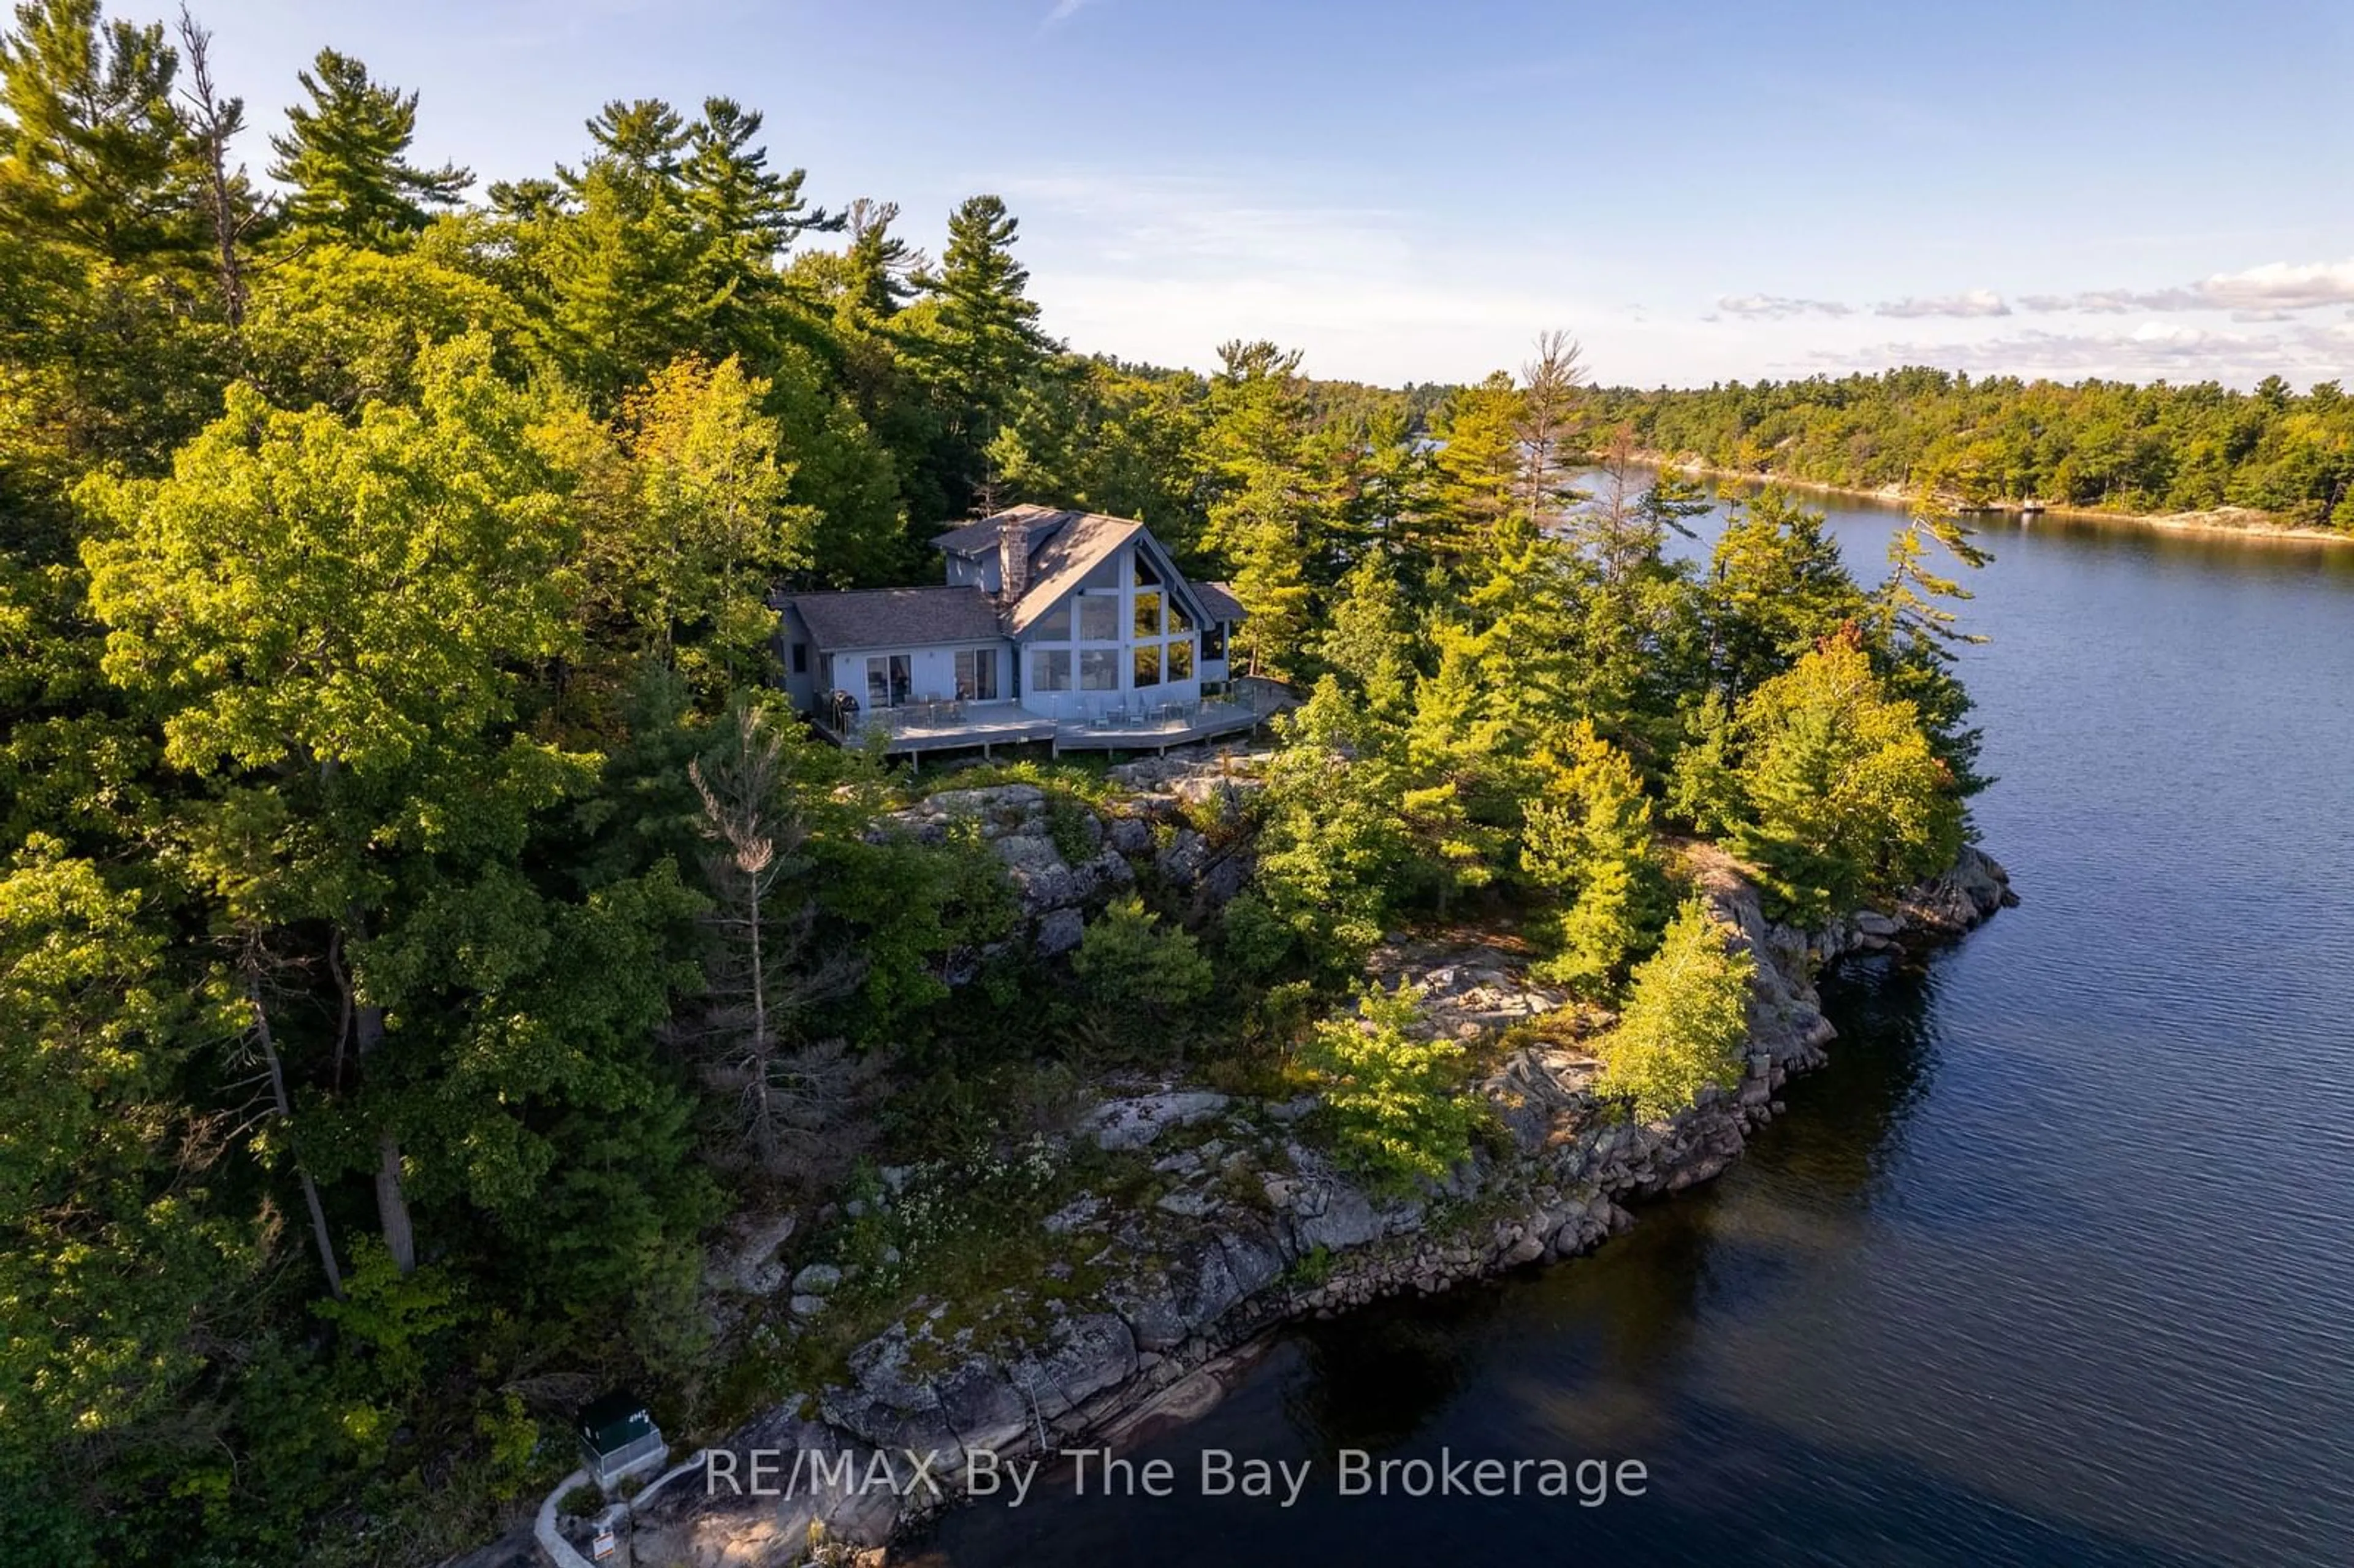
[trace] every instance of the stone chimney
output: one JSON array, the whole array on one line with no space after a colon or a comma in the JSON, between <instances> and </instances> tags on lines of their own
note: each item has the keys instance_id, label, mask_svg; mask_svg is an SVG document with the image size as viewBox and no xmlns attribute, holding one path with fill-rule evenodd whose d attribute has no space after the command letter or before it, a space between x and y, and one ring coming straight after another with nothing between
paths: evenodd
<instances>
[{"instance_id":1,"label":"stone chimney","mask_svg":"<svg viewBox=\"0 0 2354 1568\"><path fill-rule=\"evenodd\" d=\"M1009 608L1018 603L1029 588L1031 521L1027 514L1004 516L1000 522L999 545L1001 577L1001 601Z\"/></svg>"}]
</instances>

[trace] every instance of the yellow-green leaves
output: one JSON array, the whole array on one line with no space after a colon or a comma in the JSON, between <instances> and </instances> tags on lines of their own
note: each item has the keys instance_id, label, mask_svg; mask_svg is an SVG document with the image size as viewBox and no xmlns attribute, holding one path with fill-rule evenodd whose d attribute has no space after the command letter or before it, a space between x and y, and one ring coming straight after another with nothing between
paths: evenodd
<instances>
[{"instance_id":1,"label":"yellow-green leaves","mask_svg":"<svg viewBox=\"0 0 2354 1568\"><path fill-rule=\"evenodd\" d=\"M1605 1093L1625 1097L1645 1119L1665 1118L1688 1107L1709 1084L1731 1090L1741 1079L1746 1034L1745 1008L1755 959L1747 952L1728 946L1729 931L1713 921L1697 899L1687 902L1669 927L1659 949L1634 969L1630 997L1617 1026L1600 1044L1605 1069L1599 1086Z\"/></svg>"},{"instance_id":2,"label":"yellow-green leaves","mask_svg":"<svg viewBox=\"0 0 2354 1568\"><path fill-rule=\"evenodd\" d=\"M91 481L82 498L112 529L85 547L92 608L110 628L105 673L161 705L169 761L193 772L333 765L366 776L405 768L431 749L512 721L520 670L566 652L574 639L568 594L578 533L562 475L546 461L534 439L546 408L493 374L488 340L471 334L419 356L420 408L373 404L353 423L320 409L298 414L270 408L251 387L233 388L226 414L181 452L170 479L150 482Z\"/></svg>"},{"instance_id":3,"label":"yellow-green leaves","mask_svg":"<svg viewBox=\"0 0 2354 1568\"><path fill-rule=\"evenodd\" d=\"M1419 1027L1419 991L1403 984L1394 993L1370 990L1360 1001L1358 1017L1324 1021L1302 1049L1302 1061L1318 1075L1343 1158L1380 1181L1401 1183L1417 1178L1439 1179L1469 1154L1477 1114L1474 1098L1460 1092L1465 1070L1464 1048L1455 1041L1426 1034Z\"/></svg>"},{"instance_id":4,"label":"yellow-green leaves","mask_svg":"<svg viewBox=\"0 0 2354 1568\"><path fill-rule=\"evenodd\" d=\"M1753 694L1741 708L1740 725L1745 747L1740 779L1750 814L1736 834L1737 847L1763 871L1766 886L1792 917L1806 923L1849 911L1868 897L1887 895L1945 868L1961 845L1962 812L1952 772L1933 748L1914 705L1891 698L1853 630L1831 639Z\"/></svg>"}]
</instances>

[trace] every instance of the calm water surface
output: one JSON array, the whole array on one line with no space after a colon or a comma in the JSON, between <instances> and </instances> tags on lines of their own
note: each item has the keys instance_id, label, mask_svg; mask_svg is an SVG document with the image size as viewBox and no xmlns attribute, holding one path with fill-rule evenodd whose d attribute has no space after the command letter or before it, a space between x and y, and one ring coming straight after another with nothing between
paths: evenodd
<instances>
[{"instance_id":1,"label":"calm water surface","mask_svg":"<svg viewBox=\"0 0 2354 1568\"><path fill-rule=\"evenodd\" d=\"M1649 1207L1637 1231L1584 1261L1297 1330L1214 1414L1141 1452L1171 1457L1189 1481L1166 1501L1073 1501L1063 1486L1020 1510L967 1509L940 1528L933 1559L964 1568L1097 1564L1568 1563L1786 1564L2354 1564L2354 550L2181 539L2094 524L1998 525L1969 620L1994 641L1967 655L1997 784L1975 807L1987 846L2010 868L2026 904L1922 967L1851 971L1826 992L1840 1037L1830 1070L1792 1086L1786 1117L1712 1189ZM1649 1495L1588 1510L1563 1501L1339 1499L1330 1485L1336 1447L1429 1457L1443 1445L1480 1456L1642 1458ZM1320 1464L1297 1508L1200 1499L1189 1480L1202 1446ZM1858 576L1876 577L1892 515L1835 503L1833 524Z\"/></svg>"}]
</instances>

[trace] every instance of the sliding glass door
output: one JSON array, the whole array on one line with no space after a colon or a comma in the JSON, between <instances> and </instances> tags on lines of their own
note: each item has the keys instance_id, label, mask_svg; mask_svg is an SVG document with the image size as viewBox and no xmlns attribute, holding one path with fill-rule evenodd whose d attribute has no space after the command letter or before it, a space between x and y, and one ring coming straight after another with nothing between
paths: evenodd
<instances>
[{"instance_id":1,"label":"sliding glass door","mask_svg":"<svg viewBox=\"0 0 2354 1568\"><path fill-rule=\"evenodd\" d=\"M869 657L866 661L867 703L870 709L899 705L908 700L912 678L911 657L905 653Z\"/></svg>"}]
</instances>

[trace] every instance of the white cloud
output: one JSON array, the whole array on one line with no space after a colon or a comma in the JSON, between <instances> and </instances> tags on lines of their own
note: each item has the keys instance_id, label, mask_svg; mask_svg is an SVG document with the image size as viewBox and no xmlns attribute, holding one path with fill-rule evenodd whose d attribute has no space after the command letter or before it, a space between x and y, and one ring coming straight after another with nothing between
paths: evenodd
<instances>
[{"instance_id":1,"label":"white cloud","mask_svg":"<svg viewBox=\"0 0 2354 1568\"><path fill-rule=\"evenodd\" d=\"M2121 332L2059 333L2031 328L1970 342L1882 341L1848 349L1817 350L1791 369L1875 369L1907 364L1932 365L1978 373L2072 379L2091 376L2139 380L2219 381L2245 387L2275 373L2292 380L2338 378L2354 346L2354 323L2301 327L2279 333L2241 333L2152 319Z\"/></svg>"},{"instance_id":2,"label":"white cloud","mask_svg":"<svg viewBox=\"0 0 2354 1568\"><path fill-rule=\"evenodd\" d=\"M1875 305L1873 313L1879 316L1899 318L1948 317L1958 318L1980 318L2009 315L2010 308L2001 296L1986 289L1976 289L1954 295L1925 298L1908 298Z\"/></svg>"},{"instance_id":3,"label":"white cloud","mask_svg":"<svg viewBox=\"0 0 2354 1568\"><path fill-rule=\"evenodd\" d=\"M2354 302L2354 260L2294 265L2276 261L2233 272L2213 274L2195 283L2151 291L2106 290L2068 294L2023 296L2021 305L2035 312L2119 314L2150 311L2229 310L2248 313L2289 313ZM2240 319L2280 319L2275 315L2251 315Z\"/></svg>"},{"instance_id":4,"label":"white cloud","mask_svg":"<svg viewBox=\"0 0 2354 1568\"><path fill-rule=\"evenodd\" d=\"M1839 302L1753 293L1747 295L1721 297L1717 302L1718 309L1726 314L1753 319L1777 320L1804 315L1843 316L1852 313L1852 307Z\"/></svg>"},{"instance_id":5,"label":"white cloud","mask_svg":"<svg viewBox=\"0 0 2354 1568\"><path fill-rule=\"evenodd\" d=\"M2334 304L2354 303L2354 260L2295 266L2274 262L2234 273L2214 275L2198 286L2200 294L2214 304L2243 309L2305 310Z\"/></svg>"},{"instance_id":6,"label":"white cloud","mask_svg":"<svg viewBox=\"0 0 2354 1568\"><path fill-rule=\"evenodd\" d=\"M1094 2L1094 0L1058 0L1044 19L1044 25L1050 26L1066 20Z\"/></svg>"}]
</instances>

